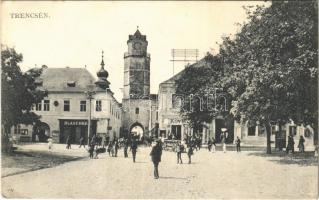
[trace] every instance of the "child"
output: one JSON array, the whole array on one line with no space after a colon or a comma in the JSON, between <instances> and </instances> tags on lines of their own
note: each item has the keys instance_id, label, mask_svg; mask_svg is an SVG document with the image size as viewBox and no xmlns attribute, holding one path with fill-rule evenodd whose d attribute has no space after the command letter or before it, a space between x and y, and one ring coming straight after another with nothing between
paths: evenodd
<instances>
[{"instance_id":1,"label":"child","mask_svg":"<svg viewBox=\"0 0 319 200\"><path fill-rule=\"evenodd\" d=\"M48 140L48 146L49 150L51 150L53 145L53 143L51 142L53 142L51 137L49 137Z\"/></svg>"}]
</instances>

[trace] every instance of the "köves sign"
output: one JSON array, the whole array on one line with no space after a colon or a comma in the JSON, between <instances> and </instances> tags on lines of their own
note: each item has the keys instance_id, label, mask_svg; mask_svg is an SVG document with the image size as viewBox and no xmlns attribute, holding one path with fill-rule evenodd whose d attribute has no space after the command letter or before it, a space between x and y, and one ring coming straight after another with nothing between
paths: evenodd
<instances>
[{"instance_id":1,"label":"k\u00f6ves sign","mask_svg":"<svg viewBox=\"0 0 319 200\"><path fill-rule=\"evenodd\" d=\"M88 121L86 120L63 120L63 125L66 126L86 126L88 125Z\"/></svg>"}]
</instances>

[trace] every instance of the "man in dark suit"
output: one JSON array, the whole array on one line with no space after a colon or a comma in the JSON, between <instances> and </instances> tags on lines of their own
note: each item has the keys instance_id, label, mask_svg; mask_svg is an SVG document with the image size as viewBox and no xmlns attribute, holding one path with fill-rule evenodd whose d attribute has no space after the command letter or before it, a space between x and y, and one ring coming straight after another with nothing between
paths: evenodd
<instances>
[{"instance_id":1,"label":"man in dark suit","mask_svg":"<svg viewBox=\"0 0 319 200\"><path fill-rule=\"evenodd\" d=\"M150 155L152 159L152 161L154 165L154 178L157 179L159 178L159 174L158 169L159 162L161 162L162 148L161 143L160 145L160 140L157 140L156 143L157 144L153 146L151 151Z\"/></svg>"},{"instance_id":2,"label":"man in dark suit","mask_svg":"<svg viewBox=\"0 0 319 200\"><path fill-rule=\"evenodd\" d=\"M137 148L137 141L134 139L133 139L130 150L132 151L133 162L135 163Z\"/></svg>"}]
</instances>

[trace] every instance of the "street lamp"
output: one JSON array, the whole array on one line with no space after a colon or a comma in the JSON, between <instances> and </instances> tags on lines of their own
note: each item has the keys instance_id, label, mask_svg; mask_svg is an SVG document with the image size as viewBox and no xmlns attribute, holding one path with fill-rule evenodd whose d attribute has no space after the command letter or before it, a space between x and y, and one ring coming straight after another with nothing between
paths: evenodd
<instances>
[{"instance_id":1,"label":"street lamp","mask_svg":"<svg viewBox=\"0 0 319 200\"><path fill-rule=\"evenodd\" d=\"M87 99L89 99L89 113L88 128L88 144L89 146L90 139L91 123L91 102L93 98L94 100L93 96L95 93L96 92L92 89L94 89L94 85L92 84L91 84L87 86L87 89L89 90L85 91L86 96L87 94Z\"/></svg>"}]
</instances>

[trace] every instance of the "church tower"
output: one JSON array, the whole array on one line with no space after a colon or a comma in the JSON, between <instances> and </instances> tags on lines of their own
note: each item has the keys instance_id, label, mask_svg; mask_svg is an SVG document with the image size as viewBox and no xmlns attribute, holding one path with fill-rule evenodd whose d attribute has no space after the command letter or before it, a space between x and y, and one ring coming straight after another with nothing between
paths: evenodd
<instances>
[{"instance_id":1,"label":"church tower","mask_svg":"<svg viewBox=\"0 0 319 200\"><path fill-rule=\"evenodd\" d=\"M147 98L150 93L150 56L147 52L147 48L148 42L145 35L142 35L138 29L133 35L129 35L129 39L127 42L128 47L128 51L124 55L124 99L136 99Z\"/></svg>"},{"instance_id":2,"label":"church tower","mask_svg":"<svg viewBox=\"0 0 319 200\"><path fill-rule=\"evenodd\" d=\"M137 29L133 35L129 35L129 38L127 42L128 47L128 51L124 55L124 84L122 106L123 110L122 125L124 133L127 137L131 137L133 135L141 137L148 135L152 125L150 122L151 109L150 88L150 56L147 52L148 41L146 40L146 36L141 34L141 32Z\"/></svg>"}]
</instances>

